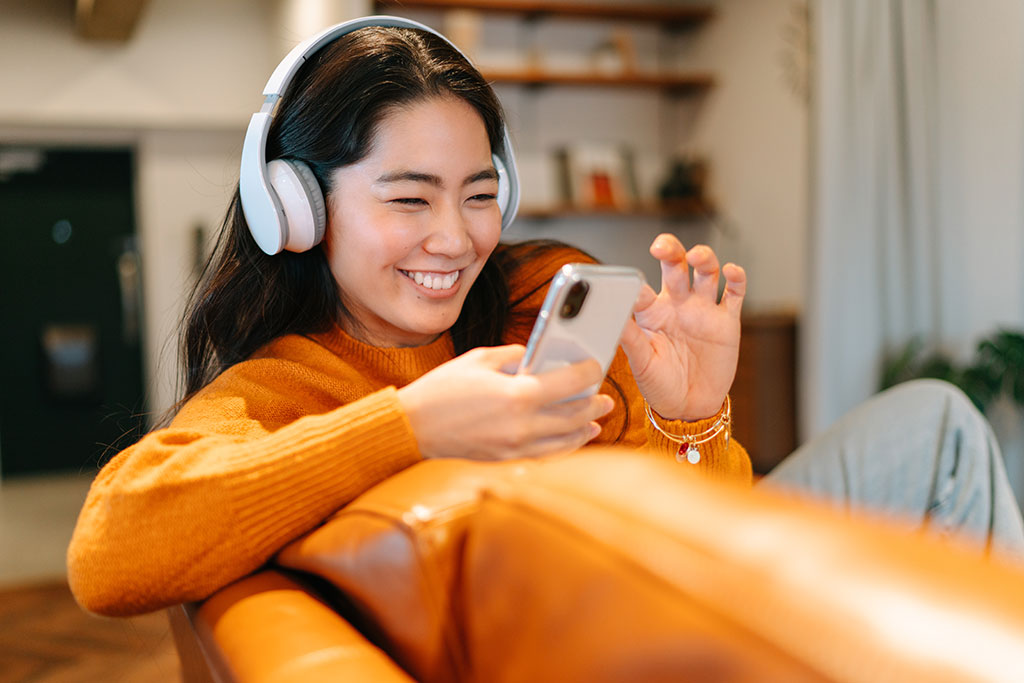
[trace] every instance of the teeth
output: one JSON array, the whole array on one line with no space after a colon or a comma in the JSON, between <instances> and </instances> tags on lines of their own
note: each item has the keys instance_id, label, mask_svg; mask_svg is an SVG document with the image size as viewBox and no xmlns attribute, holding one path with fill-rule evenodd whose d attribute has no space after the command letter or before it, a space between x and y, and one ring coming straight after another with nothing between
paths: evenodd
<instances>
[{"instance_id":1,"label":"teeth","mask_svg":"<svg viewBox=\"0 0 1024 683\"><path fill-rule=\"evenodd\" d=\"M424 287L435 290L443 290L450 289L459 278L459 271L443 275L438 273L427 273L419 271L400 271L405 275Z\"/></svg>"}]
</instances>

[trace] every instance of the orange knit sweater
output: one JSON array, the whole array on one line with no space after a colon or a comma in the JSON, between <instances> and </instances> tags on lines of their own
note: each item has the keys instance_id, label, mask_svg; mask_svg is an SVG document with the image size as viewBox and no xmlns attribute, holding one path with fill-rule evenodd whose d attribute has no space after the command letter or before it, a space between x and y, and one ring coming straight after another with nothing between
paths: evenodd
<instances>
[{"instance_id":1,"label":"orange knit sweater","mask_svg":"<svg viewBox=\"0 0 1024 683\"><path fill-rule=\"evenodd\" d=\"M68 551L68 578L75 597L86 610L108 615L132 615L206 597L219 588L259 568L280 549L375 484L421 459L411 427L399 404L396 390L455 355L449 335L418 348L378 348L363 344L337 329L311 337L287 336L275 340L251 358L228 369L184 405L168 428L154 431L113 458L97 475L82 509ZM605 390L619 406L604 419L603 431L594 443L618 442L636 448L649 447L674 456L677 447L651 428L622 350L608 375L622 388L628 406L606 382ZM506 335L508 343L524 343L548 282L562 263L583 258L577 251L551 251L511 278L512 300L521 299ZM750 459L734 440L726 447L724 436L702 446L702 461L696 467L712 475L749 482L751 476ZM666 422L669 431L699 433L711 425L712 419L694 424Z\"/></svg>"}]
</instances>

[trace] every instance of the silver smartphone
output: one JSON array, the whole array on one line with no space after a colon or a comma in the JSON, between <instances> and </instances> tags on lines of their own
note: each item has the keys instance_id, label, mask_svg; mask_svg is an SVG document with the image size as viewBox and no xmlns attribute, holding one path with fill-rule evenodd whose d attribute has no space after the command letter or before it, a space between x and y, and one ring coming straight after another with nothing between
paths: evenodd
<instances>
[{"instance_id":1,"label":"silver smartphone","mask_svg":"<svg viewBox=\"0 0 1024 683\"><path fill-rule=\"evenodd\" d=\"M541 373L589 358L597 359L606 374L614 357L621 336L644 282L643 274L637 269L621 266L573 263L563 266L553 280L530 336L519 372ZM566 400L570 400L595 393L601 385L597 383L581 393Z\"/></svg>"}]
</instances>

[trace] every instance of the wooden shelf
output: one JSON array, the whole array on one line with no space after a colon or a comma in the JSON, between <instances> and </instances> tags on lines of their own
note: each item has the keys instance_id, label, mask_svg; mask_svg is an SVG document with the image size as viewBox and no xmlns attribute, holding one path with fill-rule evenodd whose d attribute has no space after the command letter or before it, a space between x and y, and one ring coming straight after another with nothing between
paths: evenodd
<instances>
[{"instance_id":1,"label":"wooden shelf","mask_svg":"<svg viewBox=\"0 0 1024 683\"><path fill-rule=\"evenodd\" d=\"M517 84L537 87L547 85L613 87L634 87L655 88L673 92L697 92L709 89L714 85L713 77L706 74L685 74L673 75L634 73L608 74L598 73L552 72L539 69L505 70L483 68L483 76L496 84Z\"/></svg>"},{"instance_id":2,"label":"wooden shelf","mask_svg":"<svg viewBox=\"0 0 1024 683\"><path fill-rule=\"evenodd\" d=\"M582 2L578 3L516 0L379 0L374 4L378 11L388 8L405 10L426 9L439 10L466 9L482 11L512 13L530 16L568 16L653 22L675 27L696 25L709 20L713 15L713 8L705 6L669 7L661 5L620 3L614 5Z\"/></svg>"},{"instance_id":3,"label":"wooden shelf","mask_svg":"<svg viewBox=\"0 0 1024 683\"><path fill-rule=\"evenodd\" d=\"M517 216L524 219L545 220L565 218L612 217L625 217L681 219L706 217L714 213L714 207L708 202L701 200L686 200L664 204L635 206L631 208L590 208L567 205L543 206L521 206Z\"/></svg>"},{"instance_id":4,"label":"wooden shelf","mask_svg":"<svg viewBox=\"0 0 1024 683\"><path fill-rule=\"evenodd\" d=\"M634 0L617 2L549 0L375 0L373 6L377 12L400 14L418 10L450 11L467 10L485 13L515 14L530 24L526 29L533 31L539 28L531 23L540 19L607 20L619 22L647 22L662 30L694 29L713 18L716 13L712 4L658 5L651 0ZM704 72L678 73L660 73L631 68L634 61L622 56L623 71L569 71L546 68L542 60L526 58L524 54L524 66L519 68L489 67L485 64L477 64L483 76L494 85L522 86L531 89L545 87L641 88L660 91L663 96L682 96L699 95L715 86L714 76ZM619 208L587 208L569 205L527 206L520 207L519 216L528 220L616 218L624 221L649 218L680 221L712 218L716 213L713 205L704 199Z\"/></svg>"}]
</instances>

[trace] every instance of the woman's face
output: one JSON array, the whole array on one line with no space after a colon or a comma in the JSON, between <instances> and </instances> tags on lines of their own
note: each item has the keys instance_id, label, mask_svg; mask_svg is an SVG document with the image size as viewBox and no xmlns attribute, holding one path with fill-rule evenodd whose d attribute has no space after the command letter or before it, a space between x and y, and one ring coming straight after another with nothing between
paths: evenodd
<instances>
[{"instance_id":1,"label":"woman's face","mask_svg":"<svg viewBox=\"0 0 1024 683\"><path fill-rule=\"evenodd\" d=\"M328 198L328 225L325 246L328 261L345 303L358 325L345 324L347 332L367 343L383 347L416 346L428 343L455 324L468 292L498 242L501 230L501 216L496 200L498 185L487 134L481 117L471 105L454 97L435 97L395 109L381 121L369 155L357 163L336 169L333 179L334 187Z\"/></svg>"}]
</instances>

